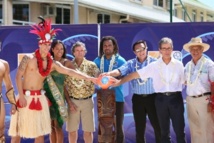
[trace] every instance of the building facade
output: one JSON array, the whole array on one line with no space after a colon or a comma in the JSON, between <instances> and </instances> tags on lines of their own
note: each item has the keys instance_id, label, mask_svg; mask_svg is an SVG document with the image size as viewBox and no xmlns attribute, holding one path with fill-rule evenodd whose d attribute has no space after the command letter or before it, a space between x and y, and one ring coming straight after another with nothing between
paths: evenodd
<instances>
[{"instance_id":1,"label":"building facade","mask_svg":"<svg viewBox=\"0 0 214 143\"><path fill-rule=\"evenodd\" d=\"M76 23L83 24L108 23L134 23L157 22L170 22L170 11L172 14L172 22L201 22L214 21L214 10L210 7L201 3L196 0L172 0L172 6L170 9L170 0L0 0L0 21L1 25L27 25L33 23L37 23L38 21L37 17L41 15L46 18L51 18L54 24L74 24L74 17L78 17L78 22ZM75 6L77 6L77 13L75 16Z\"/></svg>"}]
</instances>

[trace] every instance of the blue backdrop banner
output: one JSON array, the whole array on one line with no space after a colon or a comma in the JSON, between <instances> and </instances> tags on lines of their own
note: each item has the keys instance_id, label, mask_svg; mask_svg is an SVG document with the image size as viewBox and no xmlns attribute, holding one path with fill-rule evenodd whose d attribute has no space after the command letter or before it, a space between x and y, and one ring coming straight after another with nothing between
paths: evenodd
<instances>
[{"instance_id":1,"label":"blue backdrop banner","mask_svg":"<svg viewBox=\"0 0 214 143\"><path fill-rule=\"evenodd\" d=\"M193 37L201 37L204 42L208 43L211 47L209 51L204 53L206 57L213 60L214 50L213 48L214 44L214 28L213 23L147 23L143 24L103 24L99 25L95 24L83 25L54 25L54 28L61 28L63 32L59 32L56 38L63 41L67 49L67 56L70 60L73 58L70 51L72 44L79 40L86 44L87 52L86 58L93 61L98 55L99 44L99 39L107 35L111 35L115 37L119 45L119 54L127 60L134 58L135 56L132 50L132 44L136 41L141 39L146 40L149 54L157 57L158 53L158 42L163 37L169 37L173 40L174 50L173 56L182 61L185 65L191 58L189 54L182 49L184 44L188 42ZM11 71L11 77L17 94L15 83L15 77L18 65L23 54L34 52L38 47L38 41L35 35L29 33L30 26L0 26L0 58L9 62ZM126 139L126 143L135 143L135 126L133 118L131 101L132 95L129 83L125 83L124 93L125 99L125 109L124 128ZM146 133L147 143L155 143L153 129L148 119ZM10 117L10 105L6 103L8 102L4 95L4 99L6 108L6 128L5 133L7 136L7 131L9 127ZM94 134L94 142L97 143L97 114L96 93L93 97L94 101L96 125L96 131ZM190 143L190 139L189 128L185 109L185 117L187 142ZM82 132L80 128L78 142L83 142ZM33 141L28 139L23 139L22 143L30 143ZM171 129L172 138L175 143L175 138L174 131ZM64 130L65 136L65 142L68 142L67 132ZM48 136L45 136L45 143L49 142ZM10 137L6 136L6 142L10 142ZM185 91L183 91L183 97L185 101L186 96ZM5 94L5 87L1 93ZM65 129L66 124L62 127Z\"/></svg>"}]
</instances>

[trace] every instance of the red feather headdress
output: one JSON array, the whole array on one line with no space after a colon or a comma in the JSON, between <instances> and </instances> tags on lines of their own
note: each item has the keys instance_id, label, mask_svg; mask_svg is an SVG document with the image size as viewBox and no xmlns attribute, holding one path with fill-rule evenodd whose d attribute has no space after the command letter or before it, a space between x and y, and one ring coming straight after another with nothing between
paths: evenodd
<instances>
[{"instance_id":1,"label":"red feather headdress","mask_svg":"<svg viewBox=\"0 0 214 143\"><path fill-rule=\"evenodd\" d=\"M40 16L41 17L37 17L43 21L41 22L37 25L34 25L30 26L34 29L30 30L30 33L35 34L39 36L39 44L47 43L51 43L56 35L57 30L58 31L61 31L61 29L51 29L51 19L49 19L45 20L44 18Z\"/></svg>"}]
</instances>

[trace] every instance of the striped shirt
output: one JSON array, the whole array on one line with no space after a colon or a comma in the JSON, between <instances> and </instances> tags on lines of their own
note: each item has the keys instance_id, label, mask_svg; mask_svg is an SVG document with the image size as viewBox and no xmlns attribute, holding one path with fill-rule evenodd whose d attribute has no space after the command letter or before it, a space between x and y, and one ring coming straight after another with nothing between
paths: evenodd
<instances>
[{"instance_id":1,"label":"striped shirt","mask_svg":"<svg viewBox=\"0 0 214 143\"><path fill-rule=\"evenodd\" d=\"M150 63L156 61L156 59L149 56L147 56L146 60L143 62L142 63L137 60L137 58L129 60L129 61L119 68L118 69L121 73L122 76L124 76L131 73L143 68L149 64ZM135 94L153 94L154 92L153 83L151 82L153 82L151 78L149 78L145 80L143 80L139 78L140 79L134 79L131 81L130 81L132 88L132 92ZM138 83L143 83L141 84Z\"/></svg>"}]
</instances>

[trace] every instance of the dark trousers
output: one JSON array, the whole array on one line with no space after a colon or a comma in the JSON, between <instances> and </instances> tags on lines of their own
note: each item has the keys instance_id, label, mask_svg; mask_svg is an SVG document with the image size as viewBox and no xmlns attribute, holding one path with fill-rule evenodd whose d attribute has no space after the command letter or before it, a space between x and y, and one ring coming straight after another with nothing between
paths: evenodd
<instances>
[{"instance_id":1,"label":"dark trousers","mask_svg":"<svg viewBox=\"0 0 214 143\"><path fill-rule=\"evenodd\" d=\"M136 137L136 143L145 143L145 137L146 121L146 117L148 114L148 117L154 130L155 135L156 143L160 143L161 137L161 132L157 116L155 105L155 100L156 94L151 94L145 97L143 97L139 95L134 94L132 98L134 121L135 119Z\"/></svg>"},{"instance_id":2,"label":"dark trousers","mask_svg":"<svg viewBox=\"0 0 214 143\"><path fill-rule=\"evenodd\" d=\"M116 114L115 112L116 118L116 143L125 143L125 139L123 127L124 113L124 102L116 102Z\"/></svg>"},{"instance_id":3,"label":"dark trousers","mask_svg":"<svg viewBox=\"0 0 214 143\"><path fill-rule=\"evenodd\" d=\"M184 118L184 109L183 100L181 92L178 92L178 93L170 95L169 96L158 93L157 94L155 101L156 109L161 129L161 143L171 143L170 130L170 120L171 118L173 128L176 135L176 137L177 143L186 143L184 127L185 127Z\"/></svg>"}]
</instances>

